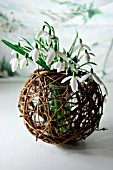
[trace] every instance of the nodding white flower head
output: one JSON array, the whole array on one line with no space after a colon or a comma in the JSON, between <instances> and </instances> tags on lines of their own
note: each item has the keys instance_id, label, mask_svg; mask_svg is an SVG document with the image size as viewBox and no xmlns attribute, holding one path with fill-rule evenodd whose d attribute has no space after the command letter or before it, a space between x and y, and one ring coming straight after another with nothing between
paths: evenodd
<instances>
[{"instance_id":1,"label":"nodding white flower head","mask_svg":"<svg viewBox=\"0 0 113 170\"><path fill-rule=\"evenodd\" d=\"M56 62L55 63L51 65L51 69L54 70L52 69L57 69L57 72L60 72L65 70L65 64L66 66L65 62L58 61Z\"/></svg>"},{"instance_id":2,"label":"nodding white flower head","mask_svg":"<svg viewBox=\"0 0 113 170\"><path fill-rule=\"evenodd\" d=\"M88 50L91 51L90 47L85 44L83 44L81 39L79 39L80 41L79 45L78 45L74 48L74 52L78 50L83 47Z\"/></svg>"},{"instance_id":3,"label":"nodding white flower head","mask_svg":"<svg viewBox=\"0 0 113 170\"><path fill-rule=\"evenodd\" d=\"M77 77L72 76L71 80L70 81L71 88L73 92L79 91L78 90L78 86Z\"/></svg>"},{"instance_id":4,"label":"nodding white flower head","mask_svg":"<svg viewBox=\"0 0 113 170\"><path fill-rule=\"evenodd\" d=\"M78 89L78 84L77 80L79 80L79 77L70 76L66 77L60 82L63 83L69 80L70 80L70 85L73 92L76 92Z\"/></svg>"},{"instance_id":5,"label":"nodding white flower head","mask_svg":"<svg viewBox=\"0 0 113 170\"><path fill-rule=\"evenodd\" d=\"M88 53L86 49L85 52L85 53L80 56L79 55L79 60L77 61L82 61L80 60L84 57L86 62L90 62L90 56L96 56L92 53Z\"/></svg>"},{"instance_id":6,"label":"nodding white flower head","mask_svg":"<svg viewBox=\"0 0 113 170\"><path fill-rule=\"evenodd\" d=\"M95 74L91 74L91 73L86 74L80 78L80 77L76 76L75 77L74 76L69 76L64 78L63 80L60 82L63 83L69 80L70 80L70 85L73 92L76 92L78 90L78 81L81 83L87 79L92 75L92 76L95 76ZM99 79L98 82L99 82ZM77 80L79 80L77 81Z\"/></svg>"},{"instance_id":7,"label":"nodding white flower head","mask_svg":"<svg viewBox=\"0 0 113 170\"><path fill-rule=\"evenodd\" d=\"M42 37L46 38L48 44L52 43L51 42L51 35L50 35L45 31L42 29L42 30L36 33L35 38L38 39Z\"/></svg>"},{"instance_id":8,"label":"nodding white flower head","mask_svg":"<svg viewBox=\"0 0 113 170\"><path fill-rule=\"evenodd\" d=\"M29 56L32 56L33 61L36 62L39 57L39 49L38 48L34 48L29 54Z\"/></svg>"},{"instance_id":9,"label":"nodding white flower head","mask_svg":"<svg viewBox=\"0 0 113 170\"><path fill-rule=\"evenodd\" d=\"M20 60L20 69L23 69L25 67L27 67L25 66L29 63L28 62L26 58L22 58L24 59Z\"/></svg>"},{"instance_id":10,"label":"nodding white flower head","mask_svg":"<svg viewBox=\"0 0 113 170\"><path fill-rule=\"evenodd\" d=\"M35 42L35 47L29 54L29 56L32 56L33 62L37 63L36 62L39 57L39 54L42 53L44 53L46 56L47 54L46 50L42 49L39 49L37 44ZM33 45L34 45L34 44L33 43Z\"/></svg>"},{"instance_id":11,"label":"nodding white flower head","mask_svg":"<svg viewBox=\"0 0 113 170\"><path fill-rule=\"evenodd\" d=\"M87 79L91 76L91 73L87 73L89 74L86 74L79 79L79 83L80 81L81 83Z\"/></svg>"},{"instance_id":12,"label":"nodding white flower head","mask_svg":"<svg viewBox=\"0 0 113 170\"><path fill-rule=\"evenodd\" d=\"M10 65L11 63L12 72L15 72L18 67L19 62L18 58L13 58L12 60L11 58Z\"/></svg>"},{"instance_id":13,"label":"nodding white flower head","mask_svg":"<svg viewBox=\"0 0 113 170\"><path fill-rule=\"evenodd\" d=\"M91 76L92 76L92 77L97 83L102 84L103 84L103 83L100 79L96 74L97 73L88 73L86 74L79 79L79 83L80 81L81 83L87 79Z\"/></svg>"},{"instance_id":14,"label":"nodding white flower head","mask_svg":"<svg viewBox=\"0 0 113 170\"><path fill-rule=\"evenodd\" d=\"M58 51L54 51L53 49L50 49L49 53L48 51L48 56L46 60L46 64L48 65L51 64L51 63L54 59L56 55L58 55L66 61L68 62L68 58L62 53Z\"/></svg>"},{"instance_id":15,"label":"nodding white flower head","mask_svg":"<svg viewBox=\"0 0 113 170\"><path fill-rule=\"evenodd\" d=\"M42 28L42 30L36 33L35 38L38 39L41 37L46 36L47 35L47 31L46 33ZM36 28L36 30L37 30L37 29Z\"/></svg>"},{"instance_id":16,"label":"nodding white flower head","mask_svg":"<svg viewBox=\"0 0 113 170\"><path fill-rule=\"evenodd\" d=\"M97 73L92 73L92 76L95 81L100 84L104 84L103 83L100 79L96 74Z\"/></svg>"},{"instance_id":17,"label":"nodding white flower head","mask_svg":"<svg viewBox=\"0 0 113 170\"><path fill-rule=\"evenodd\" d=\"M80 60L84 55L85 57L86 62L90 62L90 56L96 56L92 53L88 53L86 49L85 52L85 54L81 55Z\"/></svg>"}]
</instances>

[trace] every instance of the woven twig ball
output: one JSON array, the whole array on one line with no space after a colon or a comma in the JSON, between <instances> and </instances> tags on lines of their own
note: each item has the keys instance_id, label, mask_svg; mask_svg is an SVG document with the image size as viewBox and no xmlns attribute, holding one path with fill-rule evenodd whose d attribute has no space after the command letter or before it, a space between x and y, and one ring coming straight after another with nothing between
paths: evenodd
<instances>
[{"instance_id":1,"label":"woven twig ball","mask_svg":"<svg viewBox=\"0 0 113 170\"><path fill-rule=\"evenodd\" d=\"M36 138L36 139L40 139L45 142L53 144L61 144L75 141L79 140L84 139L94 132L94 130L98 129L100 120L103 113L103 105L104 97L100 88L100 85L95 82L94 80L90 81L88 79L81 83L78 82L78 91L72 92L71 88L68 82L61 84L61 80L67 76L62 72L58 73L55 71L50 71L50 72L42 70L37 70L32 74L31 74L24 86L20 94L18 107L24 120L24 122L27 128ZM80 73L81 75L86 73Z\"/></svg>"}]
</instances>

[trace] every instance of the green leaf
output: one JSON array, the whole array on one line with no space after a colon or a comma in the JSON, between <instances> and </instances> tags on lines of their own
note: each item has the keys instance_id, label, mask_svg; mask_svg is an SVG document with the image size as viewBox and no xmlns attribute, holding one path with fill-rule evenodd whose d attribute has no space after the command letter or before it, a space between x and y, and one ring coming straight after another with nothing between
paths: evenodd
<instances>
[{"instance_id":1,"label":"green leaf","mask_svg":"<svg viewBox=\"0 0 113 170\"><path fill-rule=\"evenodd\" d=\"M86 65L91 65L89 64L98 65L96 63L92 62L88 62L83 64L76 69L78 69Z\"/></svg>"},{"instance_id":2,"label":"green leaf","mask_svg":"<svg viewBox=\"0 0 113 170\"><path fill-rule=\"evenodd\" d=\"M78 32L76 32L76 36L72 44L72 47L71 45L68 55L69 53L69 58L72 54L74 49L78 36Z\"/></svg>"},{"instance_id":3,"label":"green leaf","mask_svg":"<svg viewBox=\"0 0 113 170\"><path fill-rule=\"evenodd\" d=\"M30 52L32 51L28 49L29 48L23 47L22 49L29 53Z\"/></svg>"},{"instance_id":4,"label":"green leaf","mask_svg":"<svg viewBox=\"0 0 113 170\"><path fill-rule=\"evenodd\" d=\"M35 62L38 64L42 67L47 71L49 71L50 70L48 66L47 66L45 62L42 58L37 58L39 59Z\"/></svg>"},{"instance_id":5,"label":"green leaf","mask_svg":"<svg viewBox=\"0 0 113 170\"><path fill-rule=\"evenodd\" d=\"M22 50L20 46L16 45L13 44L5 40L2 40L3 43L12 49L21 54L24 55L26 54L26 52Z\"/></svg>"},{"instance_id":6,"label":"green leaf","mask_svg":"<svg viewBox=\"0 0 113 170\"><path fill-rule=\"evenodd\" d=\"M28 47L29 46L25 46L23 47L31 51L32 51L32 48Z\"/></svg>"},{"instance_id":7,"label":"green leaf","mask_svg":"<svg viewBox=\"0 0 113 170\"><path fill-rule=\"evenodd\" d=\"M35 40L36 42L42 46L42 48L43 48L47 51L48 51L43 43L36 39Z\"/></svg>"},{"instance_id":8,"label":"green leaf","mask_svg":"<svg viewBox=\"0 0 113 170\"><path fill-rule=\"evenodd\" d=\"M51 31L51 26L49 24L49 22L48 24L45 20L44 22L48 27Z\"/></svg>"},{"instance_id":9,"label":"green leaf","mask_svg":"<svg viewBox=\"0 0 113 170\"><path fill-rule=\"evenodd\" d=\"M32 47L33 50L33 46L31 44L26 38L20 37L21 39L25 41L28 45Z\"/></svg>"}]
</instances>

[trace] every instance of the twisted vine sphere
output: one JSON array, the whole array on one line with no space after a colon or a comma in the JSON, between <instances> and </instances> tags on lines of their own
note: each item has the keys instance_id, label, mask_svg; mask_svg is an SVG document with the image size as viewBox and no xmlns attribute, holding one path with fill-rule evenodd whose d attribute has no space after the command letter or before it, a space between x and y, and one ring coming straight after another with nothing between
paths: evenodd
<instances>
[{"instance_id":1,"label":"twisted vine sphere","mask_svg":"<svg viewBox=\"0 0 113 170\"><path fill-rule=\"evenodd\" d=\"M68 82L61 84L61 80L66 76L63 72L58 73L54 71L50 71L50 72L42 70L37 70L32 74L31 74L29 78L25 84L20 94L18 107L24 120L24 122L27 128L37 139L35 140L40 139L45 142L53 144L61 144L75 141L79 140L84 139L94 132L94 130L98 129L100 120L103 113L103 105L104 97L101 90L99 85L94 80L90 81L87 79L82 83L78 83L79 91L73 93Z\"/></svg>"}]
</instances>

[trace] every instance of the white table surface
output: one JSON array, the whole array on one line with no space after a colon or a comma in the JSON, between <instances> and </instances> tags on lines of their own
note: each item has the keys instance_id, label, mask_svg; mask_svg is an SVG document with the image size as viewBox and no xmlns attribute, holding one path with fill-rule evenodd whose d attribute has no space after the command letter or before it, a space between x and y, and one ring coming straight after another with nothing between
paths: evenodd
<instances>
[{"instance_id":1,"label":"white table surface","mask_svg":"<svg viewBox=\"0 0 113 170\"><path fill-rule=\"evenodd\" d=\"M104 131L95 132L89 137L84 141L80 141L73 145L64 145L59 147L54 145L47 144L43 142L39 141L36 142L34 137L29 133L23 123L23 119L19 117L19 112L17 107L18 101L18 97L21 89L24 83L22 82L7 82L1 81L0 84L0 170L113 170L113 83L106 83L109 91L109 95L107 103L105 104L104 113L103 118L102 116L100 127L105 127L109 130L102 132Z\"/></svg>"}]
</instances>

